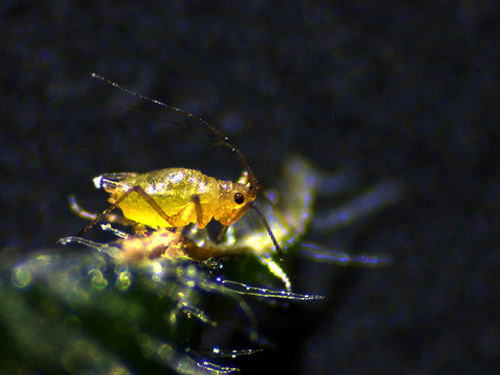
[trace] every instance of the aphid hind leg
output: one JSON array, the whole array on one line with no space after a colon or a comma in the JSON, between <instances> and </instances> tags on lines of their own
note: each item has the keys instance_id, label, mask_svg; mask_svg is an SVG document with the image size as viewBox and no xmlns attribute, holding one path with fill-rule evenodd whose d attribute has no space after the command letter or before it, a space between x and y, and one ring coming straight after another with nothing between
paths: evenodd
<instances>
[{"instance_id":1,"label":"aphid hind leg","mask_svg":"<svg viewBox=\"0 0 500 375\"><path fill-rule=\"evenodd\" d=\"M75 196L69 196L69 202L71 210L78 216L85 219L91 220L95 220L100 215L97 213L88 211L81 206L76 200ZM115 223L123 225L133 225L134 223L120 215L110 214L108 213L107 217L107 221L111 223Z\"/></svg>"},{"instance_id":2,"label":"aphid hind leg","mask_svg":"<svg viewBox=\"0 0 500 375\"><path fill-rule=\"evenodd\" d=\"M175 222L172 217L167 215L154 199L149 194L145 192L143 188L137 185L128 190L112 204L118 206L120 202L121 202L125 199L131 194L135 192L139 194L162 218L167 222L170 226L175 227Z\"/></svg>"},{"instance_id":3,"label":"aphid hind leg","mask_svg":"<svg viewBox=\"0 0 500 375\"><path fill-rule=\"evenodd\" d=\"M69 198L69 202L71 210L78 216L82 218L91 220L95 220L98 215L97 213L94 213L86 210L77 202L75 197L74 196L70 196Z\"/></svg>"},{"instance_id":4,"label":"aphid hind leg","mask_svg":"<svg viewBox=\"0 0 500 375\"><path fill-rule=\"evenodd\" d=\"M121 202L134 192L139 194L170 226L174 227L175 223L170 216L166 214L154 199L139 186L138 185L133 187L128 190L114 202L104 211L100 214L92 221L83 228L78 234L78 236L81 236L87 231L91 228L97 223L103 219L112 211L118 207Z\"/></svg>"}]
</instances>

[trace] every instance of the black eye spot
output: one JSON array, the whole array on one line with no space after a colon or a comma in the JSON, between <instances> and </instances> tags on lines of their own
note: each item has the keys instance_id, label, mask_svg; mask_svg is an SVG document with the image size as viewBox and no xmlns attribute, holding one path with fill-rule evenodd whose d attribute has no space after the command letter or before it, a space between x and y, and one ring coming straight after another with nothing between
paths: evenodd
<instances>
[{"instance_id":1,"label":"black eye spot","mask_svg":"<svg viewBox=\"0 0 500 375\"><path fill-rule=\"evenodd\" d=\"M242 204L245 200L244 195L240 193L236 193L234 196L234 201L238 204Z\"/></svg>"}]
</instances>

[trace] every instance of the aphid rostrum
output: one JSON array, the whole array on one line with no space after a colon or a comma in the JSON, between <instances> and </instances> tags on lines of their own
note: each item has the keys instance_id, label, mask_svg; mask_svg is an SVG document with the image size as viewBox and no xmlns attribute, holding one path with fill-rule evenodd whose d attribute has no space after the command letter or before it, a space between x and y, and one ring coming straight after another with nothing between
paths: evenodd
<instances>
[{"instance_id":1,"label":"aphid rostrum","mask_svg":"<svg viewBox=\"0 0 500 375\"><path fill-rule=\"evenodd\" d=\"M183 227L194 222L199 228L203 228L214 218L224 226L219 237L223 235L229 226L238 221L251 207L255 210L266 229L280 257L282 257L281 249L272 232L265 218L254 202L260 188L260 184L243 155L235 145L215 127L206 121L182 109L139 94L92 72L92 77L103 81L131 95L174 111L194 120L207 129L238 157L245 171L238 182L225 181L204 175L200 171L182 168L171 168L142 173L114 173L101 175L93 180L97 188L102 188L111 194L109 200L110 206L81 230L80 236L117 207L121 209L125 218L129 221L155 228L164 227Z\"/></svg>"}]
</instances>

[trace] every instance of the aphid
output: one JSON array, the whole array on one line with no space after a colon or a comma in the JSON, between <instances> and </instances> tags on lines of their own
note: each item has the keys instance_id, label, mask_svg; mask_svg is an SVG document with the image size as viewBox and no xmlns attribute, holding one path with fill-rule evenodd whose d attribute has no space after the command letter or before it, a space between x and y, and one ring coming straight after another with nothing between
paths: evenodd
<instances>
[{"instance_id":1,"label":"aphid","mask_svg":"<svg viewBox=\"0 0 500 375\"><path fill-rule=\"evenodd\" d=\"M313 218L313 207L316 196L332 178L319 172L301 157L295 156L286 160L281 178L282 184L281 189L274 193L274 202L263 205L263 211L269 220L269 224L276 239L283 244L285 250L300 242L299 255L320 262L347 265L378 266L389 263L389 258L382 256L352 255L343 252L335 251L310 242L302 242L302 238L309 225L312 232L325 231L339 226L333 218L346 217L346 211L351 219L365 215L397 200L399 196L399 185L387 182L371 189L361 197L323 218ZM147 259L164 258L172 260L185 258L200 261L217 256L251 253L276 277L281 280L289 293L292 289L291 281L278 262L273 259L270 251L275 247L268 233L252 223L252 218L247 216L247 220L239 221L230 227L225 239L220 242L212 241L206 230L193 227L181 233L167 228L162 228L143 236L132 236L112 228L109 224L103 225L103 229L111 231L123 240L118 240L118 245L113 244L112 248L119 248L120 252L116 256L133 261ZM99 215L85 211L72 197L69 201L73 211L82 218L93 220ZM64 242L78 242L94 248L91 243L78 237L69 237ZM345 177L336 182L345 190L350 184ZM111 222L120 222L122 218L114 215L107 218ZM331 187L326 189L331 196L332 191ZM107 245L103 244L100 250L104 249Z\"/></svg>"},{"instance_id":2,"label":"aphid","mask_svg":"<svg viewBox=\"0 0 500 375\"><path fill-rule=\"evenodd\" d=\"M127 93L149 102L168 108L196 121L207 129L238 157L245 171L238 182L224 181L207 176L198 171L184 168L171 168L142 173L117 173L105 174L95 178L94 182L97 188L102 188L111 194L109 201L112 205L81 230L80 236L117 207L121 209L125 218L129 221L155 228L166 227L174 228L183 227L194 222L199 228L203 228L214 218L224 226L218 238L222 238L228 227L238 221L251 207L255 210L266 229L280 257L282 257L281 249L264 217L254 202L260 188L260 184L243 155L235 145L215 127L204 120L181 109L144 96L123 87L92 72L91 77L99 79Z\"/></svg>"}]
</instances>

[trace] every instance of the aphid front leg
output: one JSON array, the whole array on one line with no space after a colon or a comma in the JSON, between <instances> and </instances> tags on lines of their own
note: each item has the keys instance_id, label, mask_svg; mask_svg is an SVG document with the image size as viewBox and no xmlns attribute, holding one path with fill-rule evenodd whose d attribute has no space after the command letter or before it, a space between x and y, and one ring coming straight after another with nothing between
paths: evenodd
<instances>
[{"instance_id":1,"label":"aphid front leg","mask_svg":"<svg viewBox=\"0 0 500 375\"><path fill-rule=\"evenodd\" d=\"M229 226L223 225L223 226L217 237L216 242L218 244L220 244L221 243L229 228Z\"/></svg>"}]
</instances>

